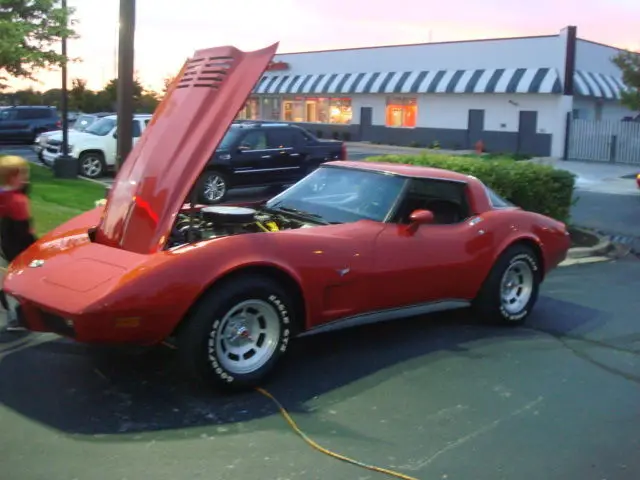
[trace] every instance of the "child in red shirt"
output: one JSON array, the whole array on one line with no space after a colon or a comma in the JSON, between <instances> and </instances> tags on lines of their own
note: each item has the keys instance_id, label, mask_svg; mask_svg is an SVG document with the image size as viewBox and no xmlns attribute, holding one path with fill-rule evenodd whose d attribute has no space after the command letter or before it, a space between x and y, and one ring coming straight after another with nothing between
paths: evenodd
<instances>
[{"instance_id":1,"label":"child in red shirt","mask_svg":"<svg viewBox=\"0 0 640 480\"><path fill-rule=\"evenodd\" d=\"M33 243L36 239L32 229L30 213L30 204L28 196L29 164L24 158L17 156L1 156L0 161L0 266L3 270L21 253ZM0 292L0 302L7 312L8 322L7 331L23 330L18 319L19 306L13 298L7 298L2 290Z\"/></svg>"}]
</instances>

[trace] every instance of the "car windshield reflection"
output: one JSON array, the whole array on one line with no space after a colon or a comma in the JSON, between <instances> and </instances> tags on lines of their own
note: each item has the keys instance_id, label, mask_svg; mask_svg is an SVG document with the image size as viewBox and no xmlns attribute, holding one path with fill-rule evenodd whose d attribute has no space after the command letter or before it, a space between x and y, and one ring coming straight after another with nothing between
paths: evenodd
<instances>
[{"instance_id":1,"label":"car windshield reflection","mask_svg":"<svg viewBox=\"0 0 640 480\"><path fill-rule=\"evenodd\" d=\"M396 176L375 171L368 171L350 168L325 166L317 169L306 177L265 204L266 208L304 217L319 223L346 223L366 219L383 222L391 211L406 181L404 177Z\"/></svg>"}]
</instances>

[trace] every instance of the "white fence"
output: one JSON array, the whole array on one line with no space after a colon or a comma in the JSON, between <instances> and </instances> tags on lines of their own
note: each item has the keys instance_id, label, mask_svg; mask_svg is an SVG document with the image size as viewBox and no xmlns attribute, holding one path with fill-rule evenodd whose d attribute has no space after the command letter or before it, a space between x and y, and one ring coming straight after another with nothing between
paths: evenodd
<instances>
[{"instance_id":1,"label":"white fence","mask_svg":"<svg viewBox=\"0 0 640 480\"><path fill-rule=\"evenodd\" d=\"M625 164L640 165L640 122L604 121L598 121L579 119L570 120L567 159L601 162L607 162Z\"/></svg>"}]
</instances>

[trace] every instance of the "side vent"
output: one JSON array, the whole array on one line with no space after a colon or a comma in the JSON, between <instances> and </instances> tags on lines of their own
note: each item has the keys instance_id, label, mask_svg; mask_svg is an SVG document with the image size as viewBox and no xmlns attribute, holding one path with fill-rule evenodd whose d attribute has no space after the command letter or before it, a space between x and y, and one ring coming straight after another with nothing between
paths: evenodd
<instances>
[{"instance_id":1,"label":"side vent","mask_svg":"<svg viewBox=\"0 0 640 480\"><path fill-rule=\"evenodd\" d=\"M218 89L232 67L234 61L233 57L225 56L220 57L196 58L189 60L183 76L176 88L181 88L196 87Z\"/></svg>"}]
</instances>

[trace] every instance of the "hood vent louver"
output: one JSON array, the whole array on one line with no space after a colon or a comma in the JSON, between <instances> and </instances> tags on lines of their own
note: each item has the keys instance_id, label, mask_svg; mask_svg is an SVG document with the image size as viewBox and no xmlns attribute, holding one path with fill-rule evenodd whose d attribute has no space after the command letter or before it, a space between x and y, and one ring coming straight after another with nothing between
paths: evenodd
<instances>
[{"instance_id":1,"label":"hood vent louver","mask_svg":"<svg viewBox=\"0 0 640 480\"><path fill-rule=\"evenodd\" d=\"M183 88L196 87L218 89L221 83L224 79L233 65L234 58L226 56L219 57L197 58L189 60L185 71L176 88L180 89Z\"/></svg>"}]
</instances>

